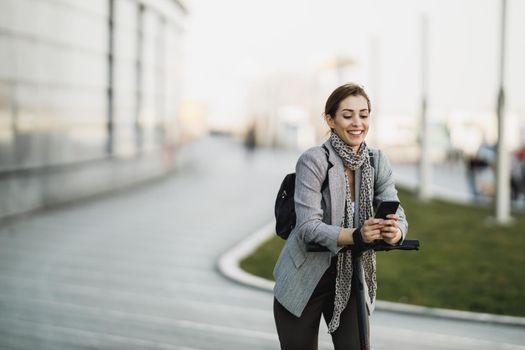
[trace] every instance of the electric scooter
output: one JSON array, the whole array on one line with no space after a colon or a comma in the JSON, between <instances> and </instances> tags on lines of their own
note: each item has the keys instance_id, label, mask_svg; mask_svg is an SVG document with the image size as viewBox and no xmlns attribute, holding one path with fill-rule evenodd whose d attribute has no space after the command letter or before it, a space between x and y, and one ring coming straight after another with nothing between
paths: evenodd
<instances>
[{"instance_id":1,"label":"electric scooter","mask_svg":"<svg viewBox=\"0 0 525 350\"><path fill-rule=\"evenodd\" d=\"M372 249L376 251L407 250L419 250L420 244L418 240L404 240L402 244L398 245L391 245L381 240L377 240L362 247L358 247L353 245L343 248L343 250L350 250L352 253L352 264L353 268L352 285L355 286L357 311L358 325L360 344L360 350L370 350L370 344L368 334L366 327L366 307L364 281L362 265L362 261L361 260L363 252ZM314 252L329 251L326 247L315 244L315 245L308 245L308 251Z\"/></svg>"}]
</instances>

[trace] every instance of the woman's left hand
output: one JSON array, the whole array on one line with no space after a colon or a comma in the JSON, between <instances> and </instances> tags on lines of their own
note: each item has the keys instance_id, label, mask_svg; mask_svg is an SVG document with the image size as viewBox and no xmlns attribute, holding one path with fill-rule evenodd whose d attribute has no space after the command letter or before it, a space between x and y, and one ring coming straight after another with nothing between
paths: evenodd
<instances>
[{"instance_id":1,"label":"woman's left hand","mask_svg":"<svg viewBox=\"0 0 525 350\"><path fill-rule=\"evenodd\" d=\"M381 229L381 235L384 241L389 244L393 245L397 243L401 240L402 236L401 230L399 228L397 224L399 218L396 214L387 215L387 219L383 221L384 226Z\"/></svg>"}]
</instances>

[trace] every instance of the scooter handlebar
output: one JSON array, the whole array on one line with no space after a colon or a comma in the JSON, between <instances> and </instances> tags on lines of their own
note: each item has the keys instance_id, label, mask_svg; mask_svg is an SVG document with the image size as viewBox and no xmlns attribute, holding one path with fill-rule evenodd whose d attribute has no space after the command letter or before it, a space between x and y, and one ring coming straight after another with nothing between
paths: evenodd
<instances>
[{"instance_id":1,"label":"scooter handlebar","mask_svg":"<svg viewBox=\"0 0 525 350\"><path fill-rule=\"evenodd\" d=\"M419 250L420 244L419 240L405 240L400 244L396 245L392 245L387 243L383 240L376 240L365 248L359 250L364 251L372 249L376 251L406 250ZM307 249L310 252L321 252L330 251L326 247L318 244L312 243L314 244L308 244ZM350 245L346 246L342 249L344 251L357 249L354 245Z\"/></svg>"}]
</instances>

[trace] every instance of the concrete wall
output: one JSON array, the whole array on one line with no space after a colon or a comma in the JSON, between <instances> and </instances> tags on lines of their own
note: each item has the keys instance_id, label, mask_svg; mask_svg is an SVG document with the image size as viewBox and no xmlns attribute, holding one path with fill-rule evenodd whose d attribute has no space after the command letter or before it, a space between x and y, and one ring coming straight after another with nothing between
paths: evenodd
<instances>
[{"instance_id":1,"label":"concrete wall","mask_svg":"<svg viewBox=\"0 0 525 350\"><path fill-rule=\"evenodd\" d=\"M186 10L179 0L1 0L0 5L0 130L0 219L54 204L61 203L126 186L164 174L173 168L169 159L179 141L178 134L181 81L181 48Z\"/></svg>"},{"instance_id":2,"label":"concrete wall","mask_svg":"<svg viewBox=\"0 0 525 350\"><path fill-rule=\"evenodd\" d=\"M5 172L0 174L0 219L33 211L40 208L65 203L103 193L121 189L149 180L163 176L173 169L162 153L153 153L138 158L122 159L114 159L110 158L76 164L44 168L38 168L14 172Z\"/></svg>"}]
</instances>

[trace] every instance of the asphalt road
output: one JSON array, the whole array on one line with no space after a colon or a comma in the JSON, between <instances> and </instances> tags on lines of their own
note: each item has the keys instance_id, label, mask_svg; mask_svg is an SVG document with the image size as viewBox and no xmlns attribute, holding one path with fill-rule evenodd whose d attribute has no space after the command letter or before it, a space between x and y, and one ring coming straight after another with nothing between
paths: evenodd
<instances>
[{"instance_id":1,"label":"asphalt road","mask_svg":"<svg viewBox=\"0 0 525 350\"><path fill-rule=\"evenodd\" d=\"M0 349L179 349L279 349L271 312L272 294L228 281L216 270L216 262L220 255L242 238L260 228L271 219L275 192L284 173L293 169L296 154L264 150L251 154L228 138L207 138L186 147L179 155L180 168L173 176L139 188L39 213L0 227ZM372 319L372 347L378 349L525 349L525 329L397 314L377 311ZM331 349L324 325L321 332L321 349Z\"/></svg>"}]
</instances>

